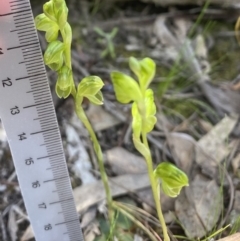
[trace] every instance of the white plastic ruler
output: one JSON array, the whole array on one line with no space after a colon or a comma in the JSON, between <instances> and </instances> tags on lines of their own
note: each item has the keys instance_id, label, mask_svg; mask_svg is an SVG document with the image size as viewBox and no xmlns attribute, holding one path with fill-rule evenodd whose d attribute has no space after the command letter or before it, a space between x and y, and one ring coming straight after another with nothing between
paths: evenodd
<instances>
[{"instance_id":1,"label":"white plastic ruler","mask_svg":"<svg viewBox=\"0 0 240 241\"><path fill-rule=\"evenodd\" d=\"M34 23L31 6L28 0L0 0L0 116L7 135L26 209L37 241L83 241L79 220L76 210L71 187L60 135L57 121L44 65L42 57L42 53Z\"/></svg>"}]
</instances>

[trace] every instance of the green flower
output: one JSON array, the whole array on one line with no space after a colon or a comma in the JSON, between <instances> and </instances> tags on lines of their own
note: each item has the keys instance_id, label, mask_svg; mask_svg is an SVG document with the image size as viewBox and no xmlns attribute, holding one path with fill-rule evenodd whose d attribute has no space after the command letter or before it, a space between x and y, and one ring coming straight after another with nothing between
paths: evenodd
<instances>
[{"instance_id":1,"label":"green flower","mask_svg":"<svg viewBox=\"0 0 240 241\"><path fill-rule=\"evenodd\" d=\"M67 66L63 66L59 71L58 73L58 77L57 82L55 88L56 94L57 94L59 98L67 98L70 94L71 93L73 80L72 73L71 68L70 70Z\"/></svg>"},{"instance_id":2,"label":"green flower","mask_svg":"<svg viewBox=\"0 0 240 241\"><path fill-rule=\"evenodd\" d=\"M45 31L46 32L45 37L47 41L47 42L51 42L56 40L58 38L59 28L56 22L53 21L49 18L43 13L39 15L35 18L35 20L36 28L41 31Z\"/></svg>"},{"instance_id":3,"label":"green flower","mask_svg":"<svg viewBox=\"0 0 240 241\"><path fill-rule=\"evenodd\" d=\"M100 91L104 84L102 80L97 76L89 76L87 77L86 77L79 83L77 92L77 96L79 100L82 100L82 97L85 97L89 99L89 101L93 103L94 104L99 105L103 104L103 97L101 91Z\"/></svg>"},{"instance_id":4,"label":"green flower","mask_svg":"<svg viewBox=\"0 0 240 241\"><path fill-rule=\"evenodd\" d=\"M164 193L168 196L173 197L177 197L184 186L188 186L189 184L188 178L186 174L174 165L168 162L161 162L154 171L154 174L155 178L159 179Z\"/></svg>"},{"instance_id":5,"label":"green flower","mask_svg":"<svg viewBox=\"0 0 240 241\"><path fill-rule=\"evenodd\" d=\"M52 69L56 71L57 71L62 67L64 60L63 54L65 47L65 46L61 41L57 40L52 42L48 45L48 46L45 52L44 57L45 64L49 66Z\"/></svg>"}]
</instances>

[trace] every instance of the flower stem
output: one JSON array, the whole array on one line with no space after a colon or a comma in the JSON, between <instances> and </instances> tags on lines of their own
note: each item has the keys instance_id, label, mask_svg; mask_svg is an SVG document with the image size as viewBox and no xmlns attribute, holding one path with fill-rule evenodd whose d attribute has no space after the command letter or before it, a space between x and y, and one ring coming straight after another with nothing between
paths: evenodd
<instances>
[{"instance_id":1,"label":"flower stem","mask_svg":"<svg viewBox=\"0 0 240 241\"><path fill-rule=\"evenodd\" d=\"M158 187L157 182L154 176L153 171L153 164L151 155L145 156L145 158L147 163L148 173L152 190L156 208L157 210L158 218L162 227L164 239L164 241L170 241L170 239L168 235L167 229L161 207L160 198L160 192L158 192ZM143 143L146 147L148 150L149 148L146 132L142 131L142 137Z\"/></svg>"},{"instance_id":2,"label":"flower stem","mask_svg":"<svg viewBox=\"0 0 240 241\"><path fill-rule=\"evenodd\" d=\"M93 143L94 149L97 157L100 173L101 177L104 187L106 195L108 207L108 211L110 224L110 227L112 223L113 225L114 220L113 219L112 197L107 174L106 174L104 165L103 160L103 156L102 151L94 131L82 107L75 99L75 104L76 112L78 117L83 123L85 127L88 131Z\"/></svg>"}]
</instances>

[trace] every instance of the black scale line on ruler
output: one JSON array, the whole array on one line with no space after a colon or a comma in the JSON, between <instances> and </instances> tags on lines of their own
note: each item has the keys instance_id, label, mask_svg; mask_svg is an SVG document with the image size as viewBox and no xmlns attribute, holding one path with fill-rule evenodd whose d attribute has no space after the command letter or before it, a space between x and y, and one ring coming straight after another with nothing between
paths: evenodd
<instances>
[{"instance_id":1,"label":"black scale line on ruler","mask_svg":"<svg viewBox=\"0 0 240 241\"><path fill-rule=\"evenodd\" d=\"M3 14L0 14L0 17L2 17L11 15L19 13L25 12L29 11L28 12L32 10L30 9L25 9L20 11Z\"/></svg>"}]
</instances>

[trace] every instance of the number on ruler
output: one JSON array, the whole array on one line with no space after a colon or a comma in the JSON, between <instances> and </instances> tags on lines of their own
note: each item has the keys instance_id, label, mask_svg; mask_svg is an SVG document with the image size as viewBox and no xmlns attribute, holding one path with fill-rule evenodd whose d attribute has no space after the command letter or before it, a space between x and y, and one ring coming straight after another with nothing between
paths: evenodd
<instances>
[{"instance_id":1,"label":"number on ruler","mask_svg":"<svg viewBox=\"0 0 240 241\"><path fill-rule=\"evenodd\" d=\"M41 187L40 186L40 185L39 181L36 181L32 183L32 187L35 188Z\"/></svg>"},{"instance_id":2,"label":"number on ruler","mask_svg":"<svg viewBox=\"0 0 240 241\"><path fill-rule=\"evenodd\" d=\"M6 78L8 79L2 80L2 83L3 87L10 86L12 86L12 82L10 78Z\"/></svg>"},{"instance_id":3,"label":"number on ruler","mask_svg":"<svg viewBox=\"0 0 240 241\"><path fill-rule=\"evenodd\" d=\"M47 207L45 203L42 203L37 206L41 209L46 209Z\"/></svg>"},{"instance_id":4,"label":"number on ruler","mask_svg":"<svg viewBox=\"0 0 240 241\"><path fill-rule=\"evenodd\" d=\"M51 230L52 228L51 224L47 224L49 225L45 225L44 228L45 231Z\"/></svg>"},{"instance_id":5,"label":"number on ruler","mask_svg":"<svg viewBox=\"0 0 240 241\"><path fill-rule=\"evenodd\" d=\"M20 110L18 106L16 106L10 109L12 115L15 115L20 113Z\"/></svg>"},{"instance_id":6,"label":"number on ruler","mask_svg":"<svg viewBox=\"0 0 240 241\"><path fill-rule=\"evenodd\" d=\"M4 54L3 53L2 48L0 48L0 55Z\"/></svg>"},{"instance_id":7,"label":"number on ruler","mask_svg":"<svg viewBox=\"0 0 240 241\"><path fill-rule=\"evenodd\" d=\"M22 132L24 133L17 135L19 136L19 140L22 140L20 141L27 139L26 134L27 133Z\"/></svg>"},{"instance_id":8,"label":"number on ruler","mask_svg":"<svg viewBox=\"0 0 240 241\"><path fill-rule=\"evenodd\" d=\"M31 158L29 158L25 160L25 164L29 166L30 165L34 164L33 158L29 157Z\"/></svg>"}]
</instances>

